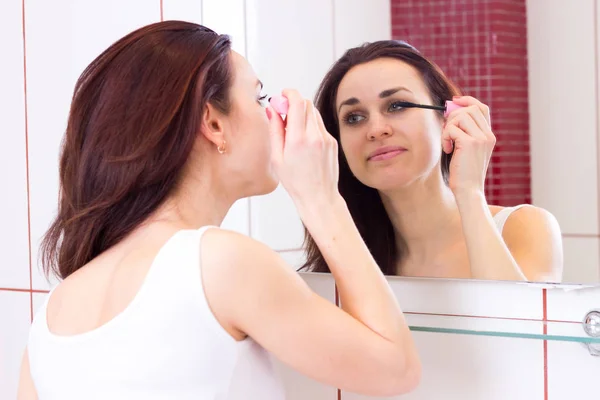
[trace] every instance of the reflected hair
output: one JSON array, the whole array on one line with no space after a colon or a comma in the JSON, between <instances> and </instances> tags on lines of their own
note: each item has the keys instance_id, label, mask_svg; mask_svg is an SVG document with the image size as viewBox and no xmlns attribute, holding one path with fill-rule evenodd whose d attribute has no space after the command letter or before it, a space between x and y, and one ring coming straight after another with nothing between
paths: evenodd
<instances>
[{"instance_id":1,"label":"reflected hair","mask_svg":"<svg viewBox=\"0 0 600 400\"><path fill-rule=\"evenodd\" d=\"M429 92L433 105L445 106L445 101L460 93L458 87L448 79L437 65L425 57L413 46L403 41L395 40L385 40L368 43L347 50L343 56L335 62L322 81L316 93L315 106L320 112L327 130L339 143L339 181L338 186L340 193L346 202L355 224L376 262L385 275L396 275L398 262L403 260L407 252L405 240L395 231L377 190L363 184L354 176L349 167L340 143L339 122L335 105L340 82L349 71L356 66L383 58L399 60L415 68L419 73ZM316 272L330 272L328 265L311 235L305 227L305 242L306 260L300 270ZM441 152L441 170L444 181L448 184L449 168L452 155ZM443 117L443 111L433 111L438 113Z\"/></svg>"},{"instance_id":2,"label":"reflected hair","mask_svg":"<svg viewBox=\"0 0 600 400\"><path fill-rule=\"evenodd\" d=\"M231 39L200 25L181 21L167 21L149 25L134 31L114 43L94 60L83 72L76 83L60 152L59 167L59 200L57 214L43 238L40 253L43 270L47 276L52 273L64 279L106 250L117 244L150 216L176 188L200 130L202 113L208 102L226 115L230 110L229 90L232 82Z\"/></svg>"}]
</instances>

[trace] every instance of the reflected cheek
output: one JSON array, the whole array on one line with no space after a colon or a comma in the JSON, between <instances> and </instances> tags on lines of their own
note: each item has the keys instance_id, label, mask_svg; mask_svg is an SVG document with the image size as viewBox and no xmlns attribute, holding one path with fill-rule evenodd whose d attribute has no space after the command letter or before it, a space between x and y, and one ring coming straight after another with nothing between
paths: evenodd
<instances>
[{"instance_id":1,"label":"reflected cheek","mask_svg":"<svg viewBox=\"0 0 600 400\"><path fill-rule=\"evenodd\" d=\"M341 148L343 152L345 158L351 170L355 174L360 173L359 171L365 168L366 162L364 155L364 150L363 146L358 143L353 143L346 140L341 140Z\"/></svg>"}]
</instances>

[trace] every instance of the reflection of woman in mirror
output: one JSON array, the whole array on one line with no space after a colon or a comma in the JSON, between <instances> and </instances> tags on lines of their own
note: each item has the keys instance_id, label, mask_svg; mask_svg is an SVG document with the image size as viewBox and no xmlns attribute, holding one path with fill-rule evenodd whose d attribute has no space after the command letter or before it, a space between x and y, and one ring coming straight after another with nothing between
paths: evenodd
<instances>
[{"instance_id":1,"label":"reflection of woman in mirror","mask_svg":"<svg viewBox=\"0 0 600 400\"><path fill-rule=\"evenodd\" d=\"M459 96L459 91L440 69L411 46L399 41L380 41L349 50L337 61L321 83L315 101L327 129L340 143L340 174L339 189L350 209L357 226L384 274L427 277L541 281L560 281L562 273L562 242L558 223L548 211L529 205L506 207L487 204L484 194L484 182L489 160L495 144L488 107L472 97ZM328 267L312 238L306 233L308 258L304 268L315 272L329 272ZM453 111L445 118L443 112L422 107L428 105L439 106L452 99L462 107Z\"/></svg>"}]
</instances>

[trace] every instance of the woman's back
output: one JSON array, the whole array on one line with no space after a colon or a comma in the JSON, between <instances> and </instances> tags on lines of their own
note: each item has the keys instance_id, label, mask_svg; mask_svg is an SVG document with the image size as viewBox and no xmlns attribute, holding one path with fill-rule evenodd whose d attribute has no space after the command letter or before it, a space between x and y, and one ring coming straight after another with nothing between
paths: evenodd
<instances>
[{"instance_id":1,"label":"woman's back","mask_svg":"<svg viewBox=\"0 0 600 400\"><path fill-rule=\"evenodd\" d=\"M32 377L41 399L121 398L168 399L228 399L241 398L272 399L283 399L283 391L272 371L270 358L266 352L249 338L238 342L222 327L211 312L202 287L200 260L200 240L207 227L196 230L182 230L175 233L160 249L150 264L137 292L128 304L117 304L122 301L120 295L110 288L119 287L128 292L136 279L107 279L97 285L102 289L83 300L94 310L109 303L114 310L122 310L97 328L74 334L57 333L72 330L79 324L47 324L47 301L37 314L31 329L28 351ZM61 308L60 303L77 304L78 292L71 292L54 301L52 294L48 297L53 304L51 313ZM93 268L108 269L109 265L97 265L86 271L82 268L82 280L95 278ZM121 264L118 270L127 272L141 269ZM86 286L78 282L77 287Z\"/></svg>"}]
</instances>

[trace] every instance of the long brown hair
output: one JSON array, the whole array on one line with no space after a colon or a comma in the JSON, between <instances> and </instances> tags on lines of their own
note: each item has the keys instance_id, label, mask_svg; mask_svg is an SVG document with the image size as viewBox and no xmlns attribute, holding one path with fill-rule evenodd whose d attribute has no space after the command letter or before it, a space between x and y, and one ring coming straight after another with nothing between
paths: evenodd
<instances>
[{"instance_id":1,"label":"long brown hair","mask_svg":"<svg viewBox=\"0 0 600 400\"><path fill-rule=\"evenodd\" d=\"M41 254L43 269L47 276L51 272L64 279L104 251L119 242L160 206L177 185L200 128L202 112L208 102L225 114L230 108L229 94L232 78L230 59L231 39L200 25L179 21L166 21L145 26L123 37L98 56L83 72L76 84L60 155L59 170L60 183L58 213L42 241Z\"/></svg>"},{"instance_id":2,"label":"long brown hair","mask_svg":"<svg viewBox=\"0 0 600 400\"><path fill-rule=\"evenodd\" d=\"M315 105L321 114L326 128L340 143L339 124L335 104L339 85L343 78L353 67L381 58L390 58L402 61L415 68L420 74L429 92L434 105L444 105L445 101L461 93L456 85L447 78L437 65L422 55L412 46L403 41L385 40L365 44L348 50L332 67L322 81L315 97ZM375 260L385 275L396 275L396 265L406 254L407 249L402 238L397 237L377 190L363 184L352 174L340 144L339 159L339 190L347 204L357 228ZM305 227L305 244L307 260L301 269L317 272L330 272L329 267L312 237ZM442 152L441 161L442 176L447 184L450 161L453 155Z\"/></svg>"}]
</instances>

